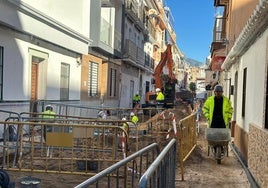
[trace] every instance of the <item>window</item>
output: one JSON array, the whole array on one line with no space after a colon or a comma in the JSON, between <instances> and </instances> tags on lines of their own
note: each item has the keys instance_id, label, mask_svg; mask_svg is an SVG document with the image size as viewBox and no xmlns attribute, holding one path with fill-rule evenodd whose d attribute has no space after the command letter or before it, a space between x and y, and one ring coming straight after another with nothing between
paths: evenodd
<instances>
[{"instance_id":1,"label":"window","mask_svg":"<svg viewBox=\"0 0 268 188\"><path fill-rule=\"evenodd\" d=\"M111 68L110 71L110 81L109 96L111 97L115 97L116 95L116 82L117 74L116 69Z\"/></svg>"},{"instance_id":2,"label":"window","mask_svg":"<svg viewBox=\"0 0 268 188\"><path fill-rule=\"evenodd\" d=\"M61 63L61 69L60 86L60 99L63 100L69 100L69 81L70 67L69 65L65 63Z\"/></svg>"},{"instance_id":3,"label":"window","mask_svg":"<svg viewBox=\"0 0 268 188\"><path fill-rule=\"evenodd\" d=\"M97 97L98 95L98 70L99 72L98 67L98 63L93 62L89 62L88 73L88 96L91 97Z\"/></svg>"},{"instance_id":4,"label":"window","mask_svg":"<svg viewBox=\"0 0 268 188\"><path fill-rule=\"evenodd\" d=\"M149 92L150 90L150 83L151 82L147 81L145 83L145 93Z\"/></svg>"},{"instance_id":5,"label":"window","mask_svg":"<svg viewBox=\"0 0 268 188\"><path fill-rule=\"evenodd\" d=\"M0 46L0 100L3 100L3 47Z\"/></svg>"},{"instance_id":6,"label":"window","mask_svg":"<svg viewBox=\"0 0 268 188\"><path fill-rule=\"evenodd\" d=\"M146 66L150 66L150 55L146 53L145 54L145 64Z\"/></svg>"},{"instance_id":7,"label":"window","mask_svg":"<svg viewBox=\"0 0 268 188\"><path fill-rule=\"evenodd\" d=\"M246 97L246 91L247 77L247 68L245 68L243 74L243 84L242 99L242 117L245 117L245 111Z\"/></svg>"}]
</instances>

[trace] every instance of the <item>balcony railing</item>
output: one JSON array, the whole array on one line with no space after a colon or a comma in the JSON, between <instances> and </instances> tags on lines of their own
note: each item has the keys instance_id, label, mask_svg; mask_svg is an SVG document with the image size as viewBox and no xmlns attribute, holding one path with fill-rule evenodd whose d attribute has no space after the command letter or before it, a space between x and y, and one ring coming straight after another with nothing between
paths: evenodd
<instances>
[{"instance_id":1,"label":"balcony railing","mask_svg":"<svg viewBox=\"0 0 268 188\"><path fill-rule=\"evenodd\" d=\"M226 18L221 17L217 17L215 20L213 34L213 42L224 42L226 39Z\"/></svg>"},{"instance_id":2,"label":"balcony railing","mask_svg":"<svg viewBox=\"0 0 268 188\"><path fill-rule=\"evenodd\" d=\"M131 17L131 20L132 18L134 23L135 21L135 23L141 30L145 30L145 21L143 13L143 9L139 7L139 4L137 0L126 0L126 14Z\"/></svg>"},{"instance_id":3,"label":"balcony railing","mask_svg":"<svg viewBox=\"0 0 268 188\"><path fill-rule=\"evenodd\" d=\"M106 21L106 20L102 18L101 21L101 25L100 40L104 43L109 46L112 46L112 28L111 24Z\"/></svg>"},{"instance_id":4,"label":"balcony railing","mask_svg":"<svg viewBox=\"0 0 268 188\"><path fill-rule=\"evenodd\" d=\"M125 52L125 56L129 57L128 58L141 65L144 65L145 61L145 54L142 48L139 48L135 43L128 39L126 39Z\"/></svg>"},{"instance_id":5,"label":"balcony railing","mask_svg":"<svg viewBox=\"0 0 268 188\"><path fill-rule=\"evenodd\" d=\"M114 49L119 50L117 51L121 51L121 32L115 30L114 45Z\"/></svg>"},{"instance_id":6,"label":"balcony railing","mask_svg":"<svg viewBox=\"0 0 268 188\"><path fill-rule=\"evenodd\" d=\"M148 68L154 69L154 60L149 54L145 53L145 66L150 67Z\"/></svg>"},{"instance_id":7,"label":"balcony railing","mask_svg":"<svg viewBox=\"0 0 268 188\"><path fill-rule=\"evenodd\" d=\"M139 8L137 0L126 0L126 9L127 9L132 12L138 17L139 17Z\"/></svg>"}]
</instances>

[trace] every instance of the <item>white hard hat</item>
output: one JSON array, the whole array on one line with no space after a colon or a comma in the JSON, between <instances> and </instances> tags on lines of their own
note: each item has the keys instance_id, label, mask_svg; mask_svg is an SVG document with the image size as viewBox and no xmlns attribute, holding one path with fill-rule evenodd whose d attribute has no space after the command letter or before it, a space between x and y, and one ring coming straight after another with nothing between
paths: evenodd
<instances>
[{"instance_id":1,"label":"white hard hat","mask_svg":"<svg viewBox=\"0 0 268 188\"><path fill-rule=\"evenodd\" d=\"M134 116L135 115L132 111L130 114L130 116Z\"/></svg>"},{"instance_id":2,"label":"white hard hat","mask_svg":"<svg viewBox=\"0 0 268 188\"><path fill-rule=\"evenodd\" d=\"M54 110L53 109L52 105L46 105L45 107L46 111L48 109Z\"/></svg>"},{"instance_id":3,"label":"white hard hat","mask_svg":"<svg viewBox=\"0 0 268 188\"><path fill-rule=\"evenodd\" d=\"M156 88L156 92L160 92L161 91L160 88Z\"/></svg>"},{"instance_id":4,"label":"white hard hat","mask_svg":"<svg viewBox=\"0 0 268 188\"><path fill-rule=\"evenodd\" d=\"M105 111L100 110L102 111L99 111L97 115L101 117L106 114L103 112Z\"/></svg>"},{"instance_id":5,"label":"white hard hat","mask_svg":"<svg viewBox=\"0 0 268 188\"><path fill-rule=\"evenodd\" d=\"M126 121L126 118L122 118L123 121Z\"/></svg>"}]
</instances>

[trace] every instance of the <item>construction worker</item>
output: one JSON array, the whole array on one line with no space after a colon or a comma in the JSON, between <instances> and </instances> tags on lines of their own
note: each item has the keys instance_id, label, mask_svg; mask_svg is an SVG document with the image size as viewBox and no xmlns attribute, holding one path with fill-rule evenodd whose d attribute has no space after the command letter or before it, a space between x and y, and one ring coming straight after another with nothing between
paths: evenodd
<instances>
[{"instance_id":1,"label":"construction worker","mask_svg":"<svg viewBox=\"0 0 268 188\"><path fill-rule=\"evenodd\" d=\"M128 136L129 136L129 125L125 122L124 122L122 126L125 131L126 131ZM128 144L128 140L126 139L124 139L124 141L126 145L125 144L126 148L126 151L129 151ZM126 117L123 117L122 120L123 121L126 121L127 120ZM121 135L125 138L128 137L124 134ZM122 145L119 145L119 148L122 148L123 144L122 142Z\"/></svg>"},{"instance_id":2,"label":"construction worker","mask_svg":"<svg viewBox=\"0 0 268 188\"><path fill-rule=\"evenodd\" d=\"M204 115L207 119L209 123L209 128L228 128L229 126L229 121L231 120L233 111L233 108L229 99L223 95L223 90L222 86L218 85L216 85L214 89L214 93L215 95L208 98L204 104L203 108L202 110Z\"/></svg>"},{"instance_id":3,"label":"construction worker","mask_svg":"<svg viewBox=\"0 0 268 188\"><path fill-rule=\"evenodd\" d=\"M51 105L47 105L45 108L45 111L42 112L42 118L47 119L49 121L50 121L55 118L56 113L53 111L53 107ZM50 132L52 131L52 127L50 126L45 125L44 128L44 138L46 141L46 132Z\"/></svg>"},{"instance_id":4,"label":"construction worker","mask_svg":"<svg viewBox=\"0 0 268 188\"><path fill-rule=\"evenodd\" d=\"M42 112L42 118L46 119L50 119L55 118L55 112L53 111L53 107L51 105L47 105L45 108L45 111Z\"/></svg>"},{"instance_id":5,"label":"construction worker","mask_svg":"<svg viewBox=\"0 0 268 188\"><path fill-rule=\"evenodd\" d=\"M229 128L229 122L232 118L233 108L229 99L223 95L223 90L222 86L218 85L217 84L214 88L214 96L210 96L205 102L202 110L204 115L207 119L209 123L208 126L210 128ZM224 155L224 148L222 145L221 148L222 155ZM213 150L215 154L216 152L216 147L214 146Z\"/></svg>"},{"instance_id":6,"label":"construction worker","mask_svg":"<svg viewBox=\"0 0 268 188\"><path fill-rule=\"evenodd\" d=\"M156 103L157 111L160 113L162 110L164 106L164 103L165 97L160 88L156 88Z\"/></svg>"},{"instance_id":7,"label":"construction worker","mask_svg":"<svg viewBox=\"0 0 268 188\"><path fill-rule=\"evenodd\" d=\"M136 126L139 120L137 116L132 112L130 114L131 120Z\"/></svg>"},{"instance_id":8,"label":"construction worker","mask_svg":"<svg viewBox=\"0 0 268 188\"><path fill-rule=\"evenodd\" d=\"M106 111L100 110L97 115L97 117L101 118L102 119L107 119L107 114L104 112Z\"/></svg>"},{"instance_id":9,"label":"construction worker","mask_svg":"<svg viewBox=\"0 0 268 188\"><path fill-rule=\"evenodd\" d=\"M133 97L133 107L134 109L135 105L140 103L140 98L141 98L139 94L137 92Z\"/></svg>"},{"instance_id":10,"label":"construction worker","mask_svg":"<svg viewBox=\"0 0 268 188\"><path fill-rule=\"evenodd\" d=\"M128 127L127 123L123 123L122 127L128 132ZM123 116L122 121L126 121L126 118L124 117Z\"/></svg>"}]
</instances>

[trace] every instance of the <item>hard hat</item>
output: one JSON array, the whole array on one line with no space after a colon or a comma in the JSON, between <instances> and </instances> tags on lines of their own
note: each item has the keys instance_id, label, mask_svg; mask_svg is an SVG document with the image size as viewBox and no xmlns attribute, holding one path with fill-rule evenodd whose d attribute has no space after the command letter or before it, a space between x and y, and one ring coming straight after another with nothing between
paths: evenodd
<instances>
[{"instance_id":1,"label":"hard hat","mask_svg":"<svg viewBox=\"0 0 268 188\"><path fill-rule=\"evenodd\" d=\"M104 111L100 110L102 111L99 111L97 115L101 117L102 116L105 114Z\"/></svg>"},{"instance_id":2,"label":"hard hat","mask_svg":"<svg viewBox=\"0 0 268 188\"><path fill-rule=\"evenodd\" d=\"M51 110L52 112L53 108L52 105L46 105L45 109L47 110Z\"/></svg>"},{"instance_id":3,"label":"hard hat","mask_svg":"<svg viewBox=\"0 0 268 188\"><path fill-rule=\"evenodd\" d=\"M161 91L160 88L156 88L156 92L160 92Z\"/></svg>"},{"instance_id":4,"label":"hard hat","mask_svg":"<svg viewBox=\"0 0 268 188\"><path fill-rule=\"evenodd\" d=\"M134 116L135 115L132 111L130 114L130 116Z\"/></svg>"},{"instance_id":5,"label":"hard hat","mask_svg":"<svg viewBox=\"0 0 268 188\"><path fill-rule=\"evenodd\" d=\"M222 86L220 85L216 85L214 89L215 92L222 92L223 90Z\"/></svg>"},{"instance_id":6,"label":"hard hat","mask_svg":"<svg viewBox=\"0 0 268 188\"><path fill-rule=\"evenodd\" d=\"M126 118L122 118L123 121L126 121Z\"/></svg>"}]
</instances>

